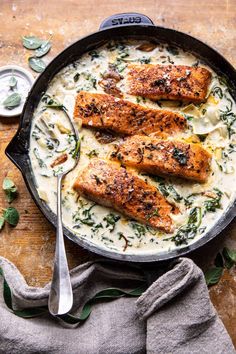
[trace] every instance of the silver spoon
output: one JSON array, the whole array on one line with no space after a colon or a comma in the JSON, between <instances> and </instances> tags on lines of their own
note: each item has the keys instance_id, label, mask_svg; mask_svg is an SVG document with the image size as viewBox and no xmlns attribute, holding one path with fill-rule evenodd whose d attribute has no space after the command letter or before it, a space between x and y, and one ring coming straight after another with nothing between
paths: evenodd
<instances>
[{"instance_id":1,"label":"silver spoon","mask_svg":"<svg viewBox=\"0 0 236 354\"><path fill-rule=\"evenodd\" d=\"M53 274L50 291L48 303L49 312L54 316L58 315L62 315L68 313L72 307L73 303L73 295L69 271L65 248L63 232L62 218L61 205L61 191L62 181L65 176L71 171L75 168L79 160L79 155L80 145L79 134L77 129L73 121L65 109L62 110L66 115L70 122L76 141L74 157L74 163L72 167L68 170L57 175L57 223L56 240L56 244L54 264Z\"/></svg>"}]
</instances>

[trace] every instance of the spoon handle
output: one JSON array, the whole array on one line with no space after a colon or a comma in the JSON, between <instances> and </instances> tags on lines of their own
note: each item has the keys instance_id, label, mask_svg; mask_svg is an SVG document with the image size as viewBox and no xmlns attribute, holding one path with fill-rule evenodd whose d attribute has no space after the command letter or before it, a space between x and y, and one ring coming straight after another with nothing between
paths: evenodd
<instances>
[{"instance_id":1,"label":"spoon handle","mask_svg":"<svg viewBox=\"0 0 236 354\"><path fill-rule=\"evenodd\" d=\"M49 297L48 307L49 311L52 315L61 315L69 312L72 306L73 302L73 296L71 283L65 248L64 240L62 223L61 200L61 188L63 176L61 173L57 177L57 224L56 241L56 245L54 265L53 275Z\"/></svg>"}]
</instances>

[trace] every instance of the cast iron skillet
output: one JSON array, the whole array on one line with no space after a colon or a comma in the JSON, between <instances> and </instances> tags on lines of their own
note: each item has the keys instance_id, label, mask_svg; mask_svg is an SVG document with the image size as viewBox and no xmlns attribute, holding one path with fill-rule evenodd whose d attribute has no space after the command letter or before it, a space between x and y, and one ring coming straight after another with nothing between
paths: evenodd
<instances>
[{"instance_id":1,"label":"cast iron skillet","mask_svg":"<svg viewBox=\"0 0 236 354\"><path fill-rule=\"evenodd\" d=\"M9 144L6 149L6 154L11 160L20 170L24 178L26 184L34 200L39 208L50 222L55 226L56 224L56 216L38 196L35 183L28 152L29 152L30 132L32 118L34 110L37 106L51 79L64 67L78 59L81 55L100 46L113 39L130 38L145 39L158 42L162 42L177 46L192 53L204 61L215 71L226 78L230 86L230 91L235 101L236 99L236 71L221 55L204 43L186 34L171 29L154 26L153 22L146 16L136 13L124 13L111 16L103 21L100 27L99 31L81 39L70 46L58 55L48 66L43 73L39 76L30 92L24 107L17 133ZM217 236L233 219L236 211L236 199L234 202L220 219L214 227L201 238L191 245L168 252L164 252L160 254L134 255L119 254L111 250L104 249L94 244L75 235L64 227L64 233L70 240L91 251L110 258L126 261L139 262L154 262L168 260L185 255L194 250L202 246Z\"/></svg>"}]
</instances>

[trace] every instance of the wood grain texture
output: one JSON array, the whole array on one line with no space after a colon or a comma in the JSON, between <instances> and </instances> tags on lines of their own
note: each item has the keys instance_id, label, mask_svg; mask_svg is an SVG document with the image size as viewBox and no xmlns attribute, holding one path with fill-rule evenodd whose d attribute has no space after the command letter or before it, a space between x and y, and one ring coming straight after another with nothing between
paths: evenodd
<instances>
[{"instance_id":1,"label":"wood grain texture","mask_svg":"<svg viewBox=\"0 0 236 354\"><path fill-rule=\"evenodd\" d=\"M15 1L1 0L0 5L0 19L1 23L0 38L0 66L14 63L28 68L27 60L31 53L22 47L21 36L32 34L47 39L52 32L53 36L53 46L51 52L44 58L47 63L63 49L81 37L97 30L102 20L106 17L115 13L133 11L144 13L153 19L155 24L176 29L192 35L206 42L225 56L236 67L236 0L215 0L208 2L204 0L172 0L166 1L156 0L129 0L112 1L99 0L95 2L91 0L53 0L49 1L19 0ZM19 198L12 203L20 212L20 221L16 228L6 226L0 235L0 254L15 263L26 279L27 283L33 286L43 286L51 277L55 239L55 231L42 215L33 202L20 173L6 157L4 151L6 146L16 131L19 119L0 118L0 154L1 164L0 185L6 175L11 176L19 188ZM236 305L236 275L235 270L225 273L221 283L210 290L212 300L236 345ZM191 256L204 270L209 265L220 247L226 243L232 247L236 248L236 224L234 221L218 239L210 243L202 250L196 252ZM76 245L68 241L66 244L70 267L74 267L92 256ZM3 209L7 205L3 192L0 187L0 205Z\"/></svg>"}]
</instances>

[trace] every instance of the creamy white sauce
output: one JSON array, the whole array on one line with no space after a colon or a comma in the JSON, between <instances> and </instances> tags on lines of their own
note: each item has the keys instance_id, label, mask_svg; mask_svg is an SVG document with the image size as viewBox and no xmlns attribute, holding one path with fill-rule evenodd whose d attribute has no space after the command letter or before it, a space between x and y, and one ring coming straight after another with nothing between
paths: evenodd
<instances>
[{"instance_id":1,"label":"creamy white sauce","mask_svg":"<svg viewBox=\"0 0 236 354\"><path fill-rule=\"evenodd\" d=\"M140 178L147 179L149 183L154 185L163 192L163 186L169 193L168 199L179 207L180 211L179 215L172 215L175 227L174 234L165 234L160 231L152 229L129 219L113 210L96 204L77 195L72 186L80 170L87 165L94 156L107 160L119 139L110 144L100 144L96 139L92 130L84 128L80 129L81 143L81 156L78 166L66 176L63 185L63 222L65 226L78 236L105 248L128 254L141 253L145 254L158 253L185 246L185 244L177 245L170 239L177 233L179 228L186 224L192 210L196 207L202 214L201 223L197 225L197 234L186 242L190 245L205 234L218 220L230 205L235 195L236 171L235 173L236 147L235 122L230 126L230 136L225 119L235 120L236 106L225 85L214 72L207 102L201 105L185 104L180 106L178 102L165 101L155 102L126 94L126 76L128 62L143 62L150 59L150 63L167 64L171 63L192 66L198 59L191 54L178 49L178 54L172 53L164 46L160 46L149 52L143 52L136 49L140 42L127 42L124 47L112 44L103 47L92 53L83 55L79 60L60 71L51 82L46 93L64 105L72 117L76 95L79 90L87 90L91 92L104 92L98 83L101 78L101 74L108 70L108 63L115 63L120 71L124 78L118 84L126 99L145 106L155 108L160 107L186 114L189 124L189 128L186 132L174 137L189 142L198 142L202 136L202 146L212 153L212 166L211 174L206 183L202 184L187 181L175 178L166 178L160 182L156 182L153 178L133 170ZM57 166L52 169L50 165L63 151L70 152L76 147L73 137L69 138L70 125L64 113L50 108L43 112L46 103L40 102L33 117L30 147L30 157L39 195L55 213L56 209L56 174L63 165L64 170L72 163L71 156L65 164ZM42 119L51 124L56 137L60 142L59 146L51 150L47 147L44 135L36 127L42 125ZM213 196L219 198L219 202L214 211L207 211L207 201L215 199L202 193L211 191ZM109 213L121 217L112 225L106 220ZM227 106L231 112L223 120L222 111L227 112ZM172 185L180 197L173 194ZM79 79L75 82L74 77L79 73ZM200 62L199 66L207 67L211 71L204 63ZM34 152L37 148L38 159ZM221 193L217 197L218 189Z\"/></svg>"}]
</instances>

